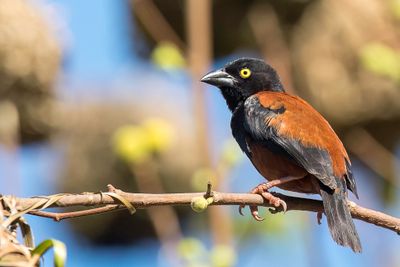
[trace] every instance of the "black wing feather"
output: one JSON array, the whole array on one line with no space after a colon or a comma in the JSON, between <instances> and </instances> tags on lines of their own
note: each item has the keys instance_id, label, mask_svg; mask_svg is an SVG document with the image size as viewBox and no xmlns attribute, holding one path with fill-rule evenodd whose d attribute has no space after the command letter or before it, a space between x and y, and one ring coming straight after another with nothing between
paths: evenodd
<instances>
[{"instance_id":1,"label":"black wing feather","mask_svg":"<svg viewBox=\"0 0 400 267\"><path fill-rule=\"evenodd\" d=\"M346 159L345 158L347 172L346 175L346 180L347 188L354 193L354 194L357 198L357 199L359 198L357 190L356 184L351 168L351 163Z\"/></svg>"}]
</instances>

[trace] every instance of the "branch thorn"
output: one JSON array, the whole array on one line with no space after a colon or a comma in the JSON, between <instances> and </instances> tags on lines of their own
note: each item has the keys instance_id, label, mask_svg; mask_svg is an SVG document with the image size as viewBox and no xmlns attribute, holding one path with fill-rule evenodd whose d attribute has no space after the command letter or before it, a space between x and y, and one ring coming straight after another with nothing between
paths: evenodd
<instances>
[{"instance_id":1,"label":"branch thorn","mask_svg":"<svg viewBox=\"0 0 400 267\"><path fill-rule=\"evenodd\" d=\"M206 199L210 197L213 197L212 186L212 185L210 181L208 181L207 186L206 192L204 196Z\"/></svg>"}]
</instances>

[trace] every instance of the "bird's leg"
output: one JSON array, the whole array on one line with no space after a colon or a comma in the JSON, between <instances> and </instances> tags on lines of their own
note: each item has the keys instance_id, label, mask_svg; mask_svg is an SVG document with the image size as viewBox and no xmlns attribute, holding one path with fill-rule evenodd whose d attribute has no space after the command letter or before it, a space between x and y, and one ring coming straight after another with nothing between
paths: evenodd
<instances>
[{"instance_id":1,"label":"bird's leg","mask_svg":"<svg viewBox=\"0 0 400 267\"><path fill-rule=\"evenodd\" d=\"M276 186L287 183L291 181L303 178L304 177L298 177L288 176L290 177L285 177L260 184L253 189L250 193L256 194L260 194L266 201L267 199L269 203L277 208L281 205L285 213L287 209L287 205L284 201L268 192L269 189ZM258 211L258 207L256 206L250 206L251 213L254 219L258 221L262 221L264 219L259 216ZM246 205L240 205L239 208L239 212L242 216L243 215L242 210L245 206Z\"/></svg>"}]
</instances>

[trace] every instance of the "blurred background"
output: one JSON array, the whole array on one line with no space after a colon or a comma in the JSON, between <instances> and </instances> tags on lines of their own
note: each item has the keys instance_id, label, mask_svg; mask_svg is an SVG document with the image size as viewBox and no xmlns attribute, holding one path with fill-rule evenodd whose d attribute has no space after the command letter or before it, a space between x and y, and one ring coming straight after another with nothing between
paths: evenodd
<instances>
[{"instance_id":1,"label":"blurred background","mask_svg":"<svg viewBox=\"0 0 400 267\"><path fill-rule=\"evenodd\" d=\"M181 192L204 191L209 180L217 191L246 192L263 180L239 150L230 133L230 114L219 92L200 83L199 78L211 69L243 56L263 58L278 70L287 91L305 98L329 120L342 139L352 158L360 199L356 203L400 217L400 142L400 0L286 0L276 1L246 0L235 1L221 0L85 0L1 0L0 8L0 193L26 197L64 192L105 191L108 182L125 191L138 192ZM300 212L272 215L263 210L267 219L261 223L253 220L248 211L245 217L238 216L237 207L212 207L199 215L187 207L162 207L139 211L132 217L125 211L57 222L27 215L37 243L49 238L59 239L66 244L68 252L67 266L188 266L192 267L273 266L400 266L400 240L395 233L356 220L363 247L362 255L353 254L351 250L337 246L331 239L325 220L318 226L315 214ZM44 256L43 266L52 266L52 255Z\"/></svg>"}]
</instances>

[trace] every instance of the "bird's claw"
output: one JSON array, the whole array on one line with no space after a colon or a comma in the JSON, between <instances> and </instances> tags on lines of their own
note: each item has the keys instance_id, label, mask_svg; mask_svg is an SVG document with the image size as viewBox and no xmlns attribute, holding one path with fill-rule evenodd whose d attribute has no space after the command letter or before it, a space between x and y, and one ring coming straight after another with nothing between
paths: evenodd
<instances>
[{"instance_id":1,"label":"bird's claw","mask_svg":"<svg viewBox=\"0 0 400 267\"><path fill-rule=\"evenodd\" d=\"M278 206L275 205L276 208L280 208L278 207L282 206L282 209L283 213L286 213L287 209L287 205L286 202L280 199L278 201Z\"/></svg>"},{"instance_id":2,"label":"bird's claw","mask_svg":"<svg viewBox=\"0 0 400 267\"><path fill-rule=\"evenodd\" d=\"M258 211L258 207L256 206L249 206L252 216L256 221L262 221L265 219L261 217L260 218ZM243 216L244 216L243 212L243 208L245 208L245 205L240 205L239 208L239 214Z\"/></svg>"},{"instance_id":3,"label":"bird's claw","mask_svg":"<svg viewBox=\"0 0 400 267\"><path fill-rule=\"evenodd\" d=\"M318 211L317 214L317 221L320 226L321 222L323 216L323 212L322 211Z\"/></svg>"},{"instance_id":4,"label":"bird's claw","mask_svg":"<svg viewBox=\"0 0 400 267\"><path fill-rule=\"evenodd\" d=\"M269 204L273 205L275 208L275 210L279 209L279 207L282 207L282 211L285 213L287 210L287 206L286 202L279 198L275 196L268 192L263 192L260 194L264 197L263 198L269 201Z\"/></svg>"},{"instance_id":5,"label":"bird's claw","mask_svg":"<svg viewBox=\"0 0 400 267\"><path fill-rule=\"evenodd\" d=\"M260 184L250 192L252 193L261 195L264 199L268 201L270 205L273 205L275 209L270 209L271 213L275 213L279 211L283 211L285 213L287 210L287 206L286 202L267 191L268 189L265 184ZM264 218L260 217L258 213L258 207L256 206L249 206L252 215L255 220L260 221L264 220ZM243 207L244 209L245 205L240 205L239 207L239 211L240 215L244 216L243 211Z\"/></svg>"},{"instance_id":6,"label":"bird's claw","mask_svg":"<svg viewBox=\"0 0 400 267\"><path fill-rule=\"evenodd\" d=\"M261 217L260 218L258 211L258 207L256 206L250 206L251 213L253 217L256 221L262 221L265 219Z\"/></svg>"},{"instance_id":7,"label":"bird's claw","mask_svg":"<svg viewBox=\"0 0 400 267\"><path fill-rule=\"evenodd\" d=\"M280 202L283 208L283 212L286 213L287 209L287 205L285 201L281 200L280 201Z\"/></svg>"},{"instance_id":8,"label":"bird's claw","mask_svg":"<svg viewBox=\"0 0 400 267\"><path fill-rule=\"evenodd\" d=\"M239 213L242 217L243 215L244 217L243 208L245 208L245 205L240 205L239 208Z\"/></svg>"}]
</instances>

